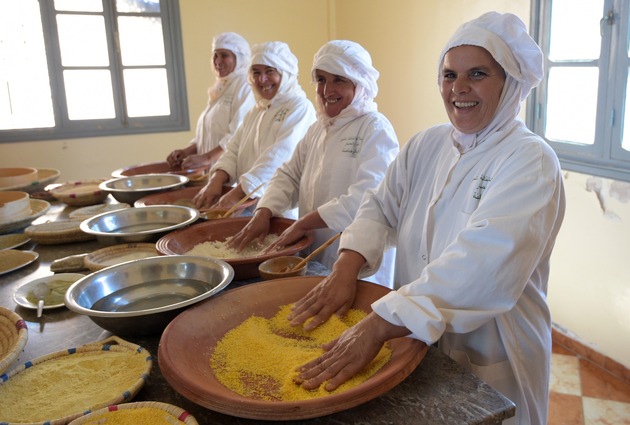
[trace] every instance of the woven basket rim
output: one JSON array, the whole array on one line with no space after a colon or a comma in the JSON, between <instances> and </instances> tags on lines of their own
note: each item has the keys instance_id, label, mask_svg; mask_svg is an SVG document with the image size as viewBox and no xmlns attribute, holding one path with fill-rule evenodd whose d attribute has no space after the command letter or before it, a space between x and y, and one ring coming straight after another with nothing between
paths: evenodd
<instances>
[{"instance_id":1,"label":"woven basket rim","mask_svg":"<svg viewBox=\"0 0 630 425\"><path fill-rule=\"evenodd\" d=\"M7 382L15 376L27 370L32 369L43 362L52 361L58 358L85 352L112 351L134 351L146 355L145 367L139 377L130 388L122 390L116 398L99 403L87 411L77 412L62 418L53 418L36 424L60 425L69 423L75 419L93 411L112 405L120 404L135 397L145 383L150 374L153 364L153 357L145 348L116 336L112 336L103 340L90 343L77 347L73 347L51 353L38 357L15 368L6 374L0 382L0 386L5 382ZM13 425L26 425L22 423ZM8 425L12 425L9 421Z\"/></svg>"},{"instance_id":2,"label":"woven basket rim","mask_svg":"<svg viewBox=\"0 0 630 425\"><path fill-rule=\"evenodd\" d=\"M30 200L31 214L27 217L18 220L14 220L7 222L0 222L0 232L5 233L26 227L33 221L47 212L51 205L47 201L36 199L31 198Z\"/></svg>"},{"instance_id":3,"label":"woven basket rim","mask_svg":"<svg viewBox=\"0 0 630 425\"><path fill-rule=\"evenodd\" d=\"M0 374L3 374L9 367L19 356L25 346L28 339L28 329L25 322L21 316L12 311L0 306L0 326L6 326L13 337L12 346L10 350L5 353L0 353Z\"/></svg>"},{"instance_id":4,"label":"woven basket rim","mask_svg":"<svg viewBox=\"0 0 630 425\"><path fill-rule=\"evenodd\" d=\"M144 252L151 253L153 257L160 255L156 247L155 243L129 243L125 244L119 244L99 249L88 254L84 259L84 265L93 272L107 267L107 265L102 263L104 260L116 258L118 256L123 253Z\"/></svg>"},{"instance_id":5,"label":"woven basket rim","mask_svg":"<svg viewBox=\"0 0 630 425\"><path fill-rule=\"evenodd\" d=\"M81 220L63 220L65 221L49 222L28 226L24 231L31 239L34 242L44 244L52 244L94 240L96 236L83 232L80 228ZM56 226L60 229L55 230ZM47 228L52 228L47 230Z\"/></svg>"},{"instance_id":6,"label":"woven basket rim","mask_svg":"<svg viewBox=\"0 0 630 425\"><path fill-rule=\"evenodd\" d=\"M80 425L93 418L110 412L113 410L128 410L142 408L152 408L164 411L170 414L187 425L198 425L198 423L194 416L184 409L174 405L162 402L150 401L143 401L141 402L135 402L120 404L114 406L102 408L80 417L72 421L69 425Z\"/></svg>"}]
</instances>

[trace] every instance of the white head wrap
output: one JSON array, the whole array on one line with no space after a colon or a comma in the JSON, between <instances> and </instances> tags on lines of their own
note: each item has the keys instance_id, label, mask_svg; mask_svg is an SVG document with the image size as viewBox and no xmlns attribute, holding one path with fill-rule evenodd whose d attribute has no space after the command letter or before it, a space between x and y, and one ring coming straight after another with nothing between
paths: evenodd
<instances>
[{"instance_id":1,"label":"white head wrap","mask_svg":"<svg viewBox=\"0 0 630 425\"><path fill-rule=\"evenodd\" d=\"M253 45L250 66L257 65L263 65L275 68L282 76L279 88L272 101L280 100L297 95L306 97L297 80L298 74L298 59L291 51L287 43L276 41ZM249 78L250 84L252 84L253 90L258 106L265 107L271 102L261 97L257 90L253 87L254 85L250 71Z\"/></svg>"},{"instance_id":2,"label":"white head wrap","mask_svg":"<svg viewBox=\"0 0 630 425\"><path fill-rule=\"evenodd\" d=\"M234 72L241 73L246 73L249 66L251 53L249 43L239 34L232 32L227 32L216 35L213 39L212 48L213 52L218 49L225 49L230 51L236 55L236 66Z\"/></svg>"},{"instance_id":3,"label":"white head wrap","mask_svg":"<svg viewBox=\"0 0 630 425\"><path fill-rule=\"evenodd\" d=\"M347 107L336 117L331 120L337 120L346 117L355 117L378 109L374 100L378 92L377 81L380 73L373 67L371 57L367 50L356 42L345 40L332 40L323 45L315 55L312 68L312 80L316 83L316 70L320 70L349 79L356 86L355 95L351 104ZM318 119L329 122L331 118L327 116L318 95L317 99Z\"/></svg>"},{"instance_id":4,"label":"white head wrap","mask_svg":"<svg viewBox=\"0 0 630 425\"><path fill-rule=\"evenodd\" d=\"M228 84L236 75L245 75L249 66L251 52L249 44L243 37L236 33L232 32L227 32L216 35L213 39L212 48L213 55L215 50L220 49L225 49L231 51L236 57L236 65L234 71L223 77L218 77L214 83L208 90L209 104L214 104L223 94Z\"/></svg>"},{"instance_id":5,"label":"white head wrap","mask_svg":"<svg viewBox=\"0 0 630 425\"><path fill-rule=\"evenodd\" d=\"M438 76L440 74L444 58L447 52L455 47L466 45L479 46L488 51L503 69L506 73L506 79L497 110L493 119L487 127L475 135L463 135L455 130L454 134L455 139L469 149L482 142L489 135L499 130L517 117L520 110L520 102L527 98L532 88L538 85L544 74L543 55L538 45L529 35L525 24L515 15L507 13L488 12L475 19L460 26L448 42L440 55ZM464 140L473 137L475 140Z\"/></svg>"}]
</instances>

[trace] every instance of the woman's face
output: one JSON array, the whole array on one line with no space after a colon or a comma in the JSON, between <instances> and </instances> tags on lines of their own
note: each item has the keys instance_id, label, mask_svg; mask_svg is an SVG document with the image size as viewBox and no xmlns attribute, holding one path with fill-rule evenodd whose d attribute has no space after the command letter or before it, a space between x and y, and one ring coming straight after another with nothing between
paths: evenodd
<instances>
[{"instance_id":1,"label":"woman's face","mask_svg":"<svg viewBox=\"0 0 630 425\"><path fill-rule=\"evenodd\" d=\"M215 49L213 56L213 63L216 74L220 77L224 77L228 75L233 72L236 66L237 62L235 54L229 50L225 49Z\"/></svg>"},{"instance_id":2,"label":"woman's face","mask_svg":"<svg viewBox=\"0 0 630 425\"><path fill-rule=\"evenodd\" d=\"M491 121L495 114L505 81L505 74L502 68L494 59L488 51L481 47L469 45L462 45L449 50L444 57L440 79L440 85L441 93L448 117L455 128L464 134L474 134L485 128Z\"/></svg>"},{"instance_id":3,"label":"woman's face","mask_svg":"<svg viewBox=\"0 0 630 425\"><path fill-rule=\"evenodd\" d=\"M271 100L277 92L279 88L282 76L277 70L278 69L265 65L258 64L256 65L252 65L250 71L254 87L263 99Z\"/></svg>"},{"instance_id":4,"label":"woman's face","mask_svg":"<svg viewBox=\"0 0 630 425\"><path fill-rule=\"evenodd\" d=\"M327 115L330 117L335 117L352 102L355 94L355 85L348 79L344 77L326 72L322 70L316 69L315 73L317 88L317 95L320 99Z\"/></svg>"}]
</instances>

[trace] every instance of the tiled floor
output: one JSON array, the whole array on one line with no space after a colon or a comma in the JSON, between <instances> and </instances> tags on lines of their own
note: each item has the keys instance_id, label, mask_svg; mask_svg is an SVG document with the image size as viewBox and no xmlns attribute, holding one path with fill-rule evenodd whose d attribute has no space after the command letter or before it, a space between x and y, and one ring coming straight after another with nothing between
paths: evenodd
<instances>
[{"instance_id":1,"label":"tiled floor","mask_svg":"<svg viewBox=\"0 0 630 425\"><path fill-rule=\"evenodd\" d=\"M630 383L613 375L591 362L577 356L572 352L554 343L552 356L550 405L548 425L630 425Z\"/></svg>"}]
</instances>

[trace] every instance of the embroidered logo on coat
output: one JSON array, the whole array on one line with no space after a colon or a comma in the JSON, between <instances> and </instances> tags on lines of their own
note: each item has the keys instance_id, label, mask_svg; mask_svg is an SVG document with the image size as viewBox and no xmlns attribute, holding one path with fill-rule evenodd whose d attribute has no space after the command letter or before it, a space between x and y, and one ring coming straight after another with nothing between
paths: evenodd
<instances>
[{"instance_id":1,"label":"embroidered logo on coat","mask_svg":"<svg viewBox=\"0 0 630 425\"><path fill-rule=\"evenodd\" d=\"M353 156L356 156L360 151L361 144L363 138L355 137L351 138L342 139L343 145L342 150L343 153L348 153Z\"/></svg>"},{"instance_id":2,"label":"embroidered logo on coat","mask_svg":"<svg viewBox=\"0 0 630 425\"><path fill-rule=\"evenodd\" d=\"M492 179L490 176L482 175L480 177L476 177L472 180L478 180L473 196L473 198L478 200L481 199L483 193L487 186L487 185Z\"/></svg>"},{"instance_id":3,"label":"embroidered logo on coat","mask_svg":"<svg viewBox=\"0 0 630 425\"><path fill-rule=\"evenodd\" d=\"M278 111L274 117L274 121L277 122L283 122L289 110L288 108L283 108L279 111Z\"/></svg>"}]
</instances>

